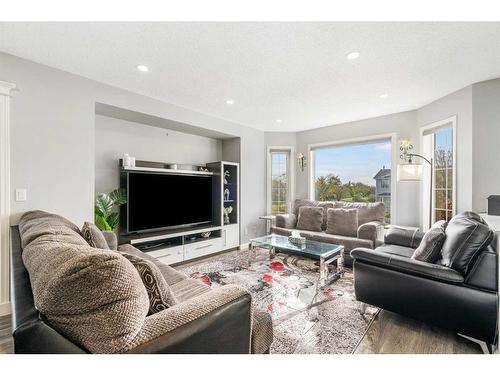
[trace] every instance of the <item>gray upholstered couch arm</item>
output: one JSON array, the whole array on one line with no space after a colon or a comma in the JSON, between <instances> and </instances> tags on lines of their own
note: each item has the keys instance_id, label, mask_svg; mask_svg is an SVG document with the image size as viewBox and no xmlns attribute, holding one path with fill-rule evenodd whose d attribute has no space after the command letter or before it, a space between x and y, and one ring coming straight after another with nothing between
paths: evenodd
<instances>
[{"instance_id":1,"label":"gray upholstered couch arm","mask_svg":"<svg viewBox=\"0 0 500 375\"><path fill-rule=\"evenodd\" d=\"M109 249L113 250L117 250L117 237L115 233L110 231L101 231L108 245Z\"/></svg>"},{"instance_id":2,"label":"gray upholstered couch arm","mask_svg":"<svg viewBox=\"0 0 500 375\"><path fill-rule=\"evenodd\" d=\"M430 279L451 283L463 283L464 279L460 273L448 267L443 266L431 263L424 262L401 256L370 249L360 248L356 248L351 251L351 257L353 257L356 263L358 261L405 273L414 275Z\"/></svg>"},{"instance_id":3,"label":"gray upholstered couch arm","mask_svg":"<svg viewBox=\"0 0 500 375\"><path fill-rule=\"evenodd\" d=\"M292 229L296 228L297 220L297 218L295 214L283 214L279 215L276 215L276 219L275 223L276 227L286 228L288 229Z\"/></svg>"},{"instance_id":4,"label":"gray upholstered couch arm","mask_svg":"<svg viewBox=\"0 0 500 375\"><path fill-rule=\"evenodd\" d=\"M143 327L125 351L130 353L250 353L250 348L252 315L251 296L247 290L236 285L226 285L180 303L158 313L146 317Z\"/></svg>"},{"instance_id":5,"label":"gray upholstered couch arm","mask_svg":"<svg viewBox=\"0 0 500 375\"><path fill-rule=\"evenodd\" d=\"M402 227L396 226L391 226L385 231L384 242L387 244L402 246L406 247L417 248L421 241L423 237L424 233L417 229L410 229Z\"/></svg>"},{"instance_id":6,"label":"gray upholstered couch arm","mask_svg":"<svg viewBox=\"0 0 500 375\"><path fill-rule=\"evenodd\" d=\"M384 227L382 223L378 221L374 221L366 223L359 226L357 233L357 237L361 239L372 240L374 248L384 241Z\"/></svg>"}]
</instances>

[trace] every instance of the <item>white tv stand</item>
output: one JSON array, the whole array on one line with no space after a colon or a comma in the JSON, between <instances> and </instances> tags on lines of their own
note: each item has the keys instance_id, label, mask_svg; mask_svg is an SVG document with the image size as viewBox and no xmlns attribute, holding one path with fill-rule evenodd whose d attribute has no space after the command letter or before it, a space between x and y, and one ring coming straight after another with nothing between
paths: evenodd
<instances>
[{"instance_id":1,"label":"white tv stand","mask_svg":"<svg viewBox=\"0 0 500 375\"><path fill-rule=\"evenodd\" d=\"M207 164L208 171L168 169L159 167L163 163L136 161L136 167L121 167L122 173L137 171L158 173L199 174L213 175L213 190L214 218L213 225L192 227L188 228L120 236L120 243L129 243L166 264L170 265L188 261L238 247L240 246L239 195L239 164L221 161ZM230 206L234 208L225 220L224 208ZM209 236L205 238L201 234L210 232ZM229 189L229 200L226 194Z\"/></svg>"}]
</instances>

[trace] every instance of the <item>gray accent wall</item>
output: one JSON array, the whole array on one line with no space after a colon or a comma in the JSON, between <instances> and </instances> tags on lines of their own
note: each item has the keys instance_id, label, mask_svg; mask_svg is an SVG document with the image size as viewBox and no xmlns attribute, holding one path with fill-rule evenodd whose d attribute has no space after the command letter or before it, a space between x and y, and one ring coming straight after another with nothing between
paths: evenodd
<instances>
[{"instance_id":1,"label":"gray accent wall","mask_svg":"<svg viewBox=\"0 0 500 375\"><path fill-rule=\"evenodd\" d=\"M125 152L139 160L177 163L182 164L204 164L222 159L222 140L219 140L201 136L193 135L113 118L96 115L95 120L95 193L109 192L119 186L119 174L118 161Z\"/></svg>"},{"instance_id":2,"label":"gray accent wall","mask_svg":"<svg viewBox=\"0 0 500 375\"><path fill-rule=\"evenodd\" d=\"M472 141L473 147L472 161L473 159L472 173L473 188L472 195L472 209L479 212L487 211L487 197L490 195L500 195L500 79L496 79L474 84L472 87L472 109L473 107L472 120L474 125Z\"/></svg>"},{"instance_id":3,"label":"gray accent wall","mask_svg":"<svg viewBox=\"0 0 500 375\"><path fill-rule=\"evenodd\" d=\"M16 188L27 188L28 200L24 202L15 202L12 196L12 222L16 223L21 213L33 209L42 209L60 214L80 225L85 221L92 221L95 186L95 103L101 103L222 133L230 137L240 138L241 144L240 156L241 170L241 222L243 242L265 232L264 223L257 218L265 212L265 161L264 132L210 116L94 81L0 52L0 80L16 83L18 90L12 98L11 161L12 165L11 186L13 195Z\"/></svg>"}]
</instances>

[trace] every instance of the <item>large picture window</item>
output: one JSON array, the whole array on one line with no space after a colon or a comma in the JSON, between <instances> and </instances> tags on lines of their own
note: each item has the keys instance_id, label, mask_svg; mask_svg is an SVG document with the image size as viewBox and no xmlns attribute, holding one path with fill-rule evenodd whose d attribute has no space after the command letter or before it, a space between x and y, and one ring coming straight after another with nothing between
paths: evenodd
<instances>
[{"instance_id":1,"label":"large picture window","mask_svg":"<svg viewBox=\"0 0 500 375\"><path fill-rule=\"evenodd\" d=\"M385 221L390 224L391 216L391 139L381 139L365 143L361 143L317 148L312 150L313 166L313 177L314 199L324 201L369 202L382 201L385 205Z\"/></svg>"}]
</instances>

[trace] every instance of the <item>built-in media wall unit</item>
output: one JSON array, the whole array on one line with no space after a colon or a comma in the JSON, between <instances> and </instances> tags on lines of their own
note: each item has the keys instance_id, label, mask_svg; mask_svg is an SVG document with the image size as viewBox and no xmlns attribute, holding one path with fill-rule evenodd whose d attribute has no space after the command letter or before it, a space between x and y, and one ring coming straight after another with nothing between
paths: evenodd
<instances>
[{"instance_id":1,"label":"built-in media wall unit","mask_svg":"<svg viewBox=\"0 0 500 375\"><path fill-rule=\"evenodd\" d=\"M126 166L120 159L120 187L126 189L128 202L120 207L120 243L129 243L166 264L175 264L240 246L239 197L239 164L221 161L200 165L183 165L146 161L136 161L134 166Z\"/></svg>"}]
</instances>

